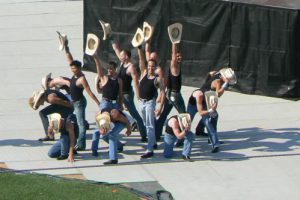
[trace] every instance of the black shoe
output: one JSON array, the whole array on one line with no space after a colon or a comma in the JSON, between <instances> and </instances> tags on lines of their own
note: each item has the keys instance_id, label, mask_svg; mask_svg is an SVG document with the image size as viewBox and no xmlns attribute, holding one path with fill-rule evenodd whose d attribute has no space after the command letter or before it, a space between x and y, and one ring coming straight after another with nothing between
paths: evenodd
<instances>
[{"instance_id":1,"label":"black shoe","mask_svg":"<svg viewBox=\"0 0 300 200\"><path fill-rule=\"evenodd\" d=\"M134 132L138 131L138 127L136 122L134 122L131 126L131 131Z\"/></svg>"},{"instance_id":2,"label":"black shoe","mask_svg":"<svg viewBox=\"0 0 300 200\"><path fill-rule=\"evenodd\" d=\"M105 165L111 165L118 164L118 160L110 160L103 163Z\"/></svg>"},{"instance_id":3,"label":"black shoe","mask_svg":"<svg viewBox=\"0 0 300 200\"><path fill-rule=\"evenodd\" d=\"M56 159L59 160L64 160L68 158L68 155L61 155Z\"/></svg>"},{"instance_id":4,"label":"black shoe","mask_svg":"<svg viewBox=\"0 0 300 200\"><path fill-rule=\"evenodd\" d=\"M219 141L219 144L224 144L224 141ZM208 140L208 144L211 144L211 142L209 138Z\"/></svg>"},{"instance_id":5,"label":"black shoe","mask_svg":"<svg viewBox=\"0 0 300 200\"><path fill-rule=\"evenodd\" d=\"M86 130L89 130L90 128L90 126L87 120L85 120L84 125Z\"/></svg>"},{"instance_id":6,"label":"black shoe","mask_svg":"<svg viewBox=\"0 0 300 200\"><path fill-rule=\"evenodd\" d=\"M120 144L122 145L118 147L118 153L123 152L125 144Z\"/></svg>"},{"instance_id":7,"label":"black shoe","mask_svg":"<svg viewBox=\"0 0 300 200\"><path fill-rule=\"evenodd\" d=\"M98 152L96 151L92 151L92 156L97 157L98 157Z\"/></svg>"},{"instance_id":8,"label":"black shoe","mask_svg":"<svg viewBox=\"0 0 300 200\"><path fill-rule=\"evenodd\" d=\"M148 139L146 137L142 137L141 140L142 143L144 143L148 142Z\"/></svg>"},{"instance_id":9,"label":"black shoe","mask_svg":"<svg viewBox=\"0 0 300 200\"><path fill-rule=\"evenodd\" d=\"M158 147L157 143L156 142L153 146L154 149L157 149Z\"/></svg>"},{"instance_id":10,"label":"black shoe","mask_svg":"<svg viewBox=\"0 0 300 200\"><path fill-rule=\"evenodd\" d=\"M193 162L195 160L193 160L188 156L182 155L182 159L189 162Z\"/></svg>"},{"instance_id":11,"label":"black shoe","mask_svg":"<svg viewBox=\"0 0 300 200\"><path fill-rule=\"evenodd\" d=\"M175 144L176 147L180 147L183 146L184 142L183 140L178 140Z\"/></svg>"},{"instance_id":12,"label":"black shoe","mask_svg":"<svg viewBox=\"0 0 300 200\"><path fill-rule=\"evenodd\" d=\"M157 141L161 141L161 137L159 136L160 137L156 137L156 141L159 142Z\"/></svg>"},{"instance_id":13,"label":"black shoe","mask_svg":"<svg viewBox=\"0 0 300 200\"><path fill-rule=\"evenodd\" d=\"M215 153L219 152L219 147L214 147L211 151L211 153Z\"/></svg>"},{"instance_id":14,"label":"black shoe","mask_svg":"<svg viewBox=\"0 0 300 200\"><path fill-rule=\"evenodd\" d=\"M48 137L50 136L46 136L46 137L38 139L38 141L42 141L40 142L47 141L53 141L56 139L52 138Z\"/></svg>"},{"instance_id":15,"label":"black shoe","mask_svg":"<svg viewBox=\"0 0 300 200\"><path fill-rule=\"evenodd\" d=\"M75 155L79 154L78 153L74 148L73 153Z\"/></svg>"},{"instance_id":16,"label":"black shoe","mask_svg":"<svg viewBox=\"0 0 300 200\"><path fill-rule=\"evenodd\" d=\"M197 130L195 134L198 136L200 136L207 137L208 135L208 134L204 132L197 132Z\"/></svg>"},{"instance_id":17,"label":"black shoe","mask_svg":"<svg viewBox=\"0 0 300 200\"><path fill-rule=\"evenodd\" d=\"M75 148L75 151L85 151L85 148L82 148L78 146L75 146L74 150Z\"/></svg>"},{"instance_id":18,"label":"black shoe","mask_svg":"<svg viewBox=\"0 0 300 200\"><path fill-rule=\"evenodd\" d=\"M147 152L140 157L142 158L148 158L153 157L154 153L152 152Z\"/></svg>"}]
</instances>

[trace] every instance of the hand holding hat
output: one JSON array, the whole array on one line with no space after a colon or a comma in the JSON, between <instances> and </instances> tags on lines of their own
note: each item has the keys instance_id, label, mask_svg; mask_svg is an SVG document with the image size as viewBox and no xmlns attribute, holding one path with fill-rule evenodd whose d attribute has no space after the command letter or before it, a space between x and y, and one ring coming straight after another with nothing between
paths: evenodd
<instances>
[{"instance_id":1,"label":"hand holding hat","mask_svg":"<svg viewBox=\"0 0 300 200\"><path fill-rule=\"evenodd\" d=\"M101 20L99 20L99 24L100 23L104 34L103 36L103 40L105 40L111 36L112 32L111 26L110 24L105 22Z\"/></svg>"},{"instance_id":2,"label":"hand holding hat","mask_svg":"<svg viewBox=\"0 0 300 200\"><path fill-rule=\"evenodd\" d=\"M68 42L67 35L63 34L62 34L58 31L56 31L59 37L59 50L62 51L68 46Z\"/></svg>"}]
</instances>

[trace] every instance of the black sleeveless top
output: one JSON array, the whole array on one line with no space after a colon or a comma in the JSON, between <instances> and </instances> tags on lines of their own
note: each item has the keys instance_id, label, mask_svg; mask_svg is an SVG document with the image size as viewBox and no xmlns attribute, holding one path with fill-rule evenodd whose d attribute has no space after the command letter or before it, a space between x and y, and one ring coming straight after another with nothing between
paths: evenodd
<instances>
[{"instance_id":1,"label":"black sleeveless top","mask_svg":"<svg viewBox=\"0 0 300 200\"><path fill-rule=\"evenodd\" d=\"M189 98L189 99L188 103L194 106L196 106L196 99L193 95L194 92L199 90L203 92L203 96L202 103L203 110L206 110L207 108L206 101L205 100L204 91L201 90L201 89L198 89L194 90Z\"/></svg>"},{"instance_id":2,"label":"black sleeveless top","mask_svg":"<svg viewBox=\"0 0 300 200\"><path fill-rule=\"evenodd\" d=\"M71 96L73 101L77 101L81 99L82 97L83 99L83 92L84 88L79 87L76 85L76 81L81 77L85 75L82 74L76 78L74 75L71 80L70 87Z\"/></svg>"},{"instance_id":3,"label":"black sleeveless top","mask_svg":"<svg viewBox=\"0 0 300 200\"><path fill-rule=\"evenodd\" d=\"M63 127L58 131L62 134L64 134L68 135L68 131L66 129L66 125L67 121L72 123L74 127L75 137L78 138L79 132L78 123L77 125L76 115L74 114L70 114L64 122Z\"/></svg>"},{"instance_id":4,"label":"black sleeveless top","mask_svg":"<svg viewBox=\"0 0 300 200\"><path fill-rule=\"evenodd\" d=\"M157 92L157 88L155 86L154 82L156 78L156 77L152 79L148 79L148 73L147 73L140 82L139 87L140 98L147 100L151 100L152 99L156 96Z\"/></svg>"},{"instance_id":5,"label":"black sleeveless top","mask_svg":"<svg viewBox=\"0 0 300 200\"><path fill-rule=\"evenodd\" d=\"M123 63L120 68L120 70L118 76L121 80L122 78L123 86L122 92L127 93L129 93L132 89L131 83L132 81L132 77L126 73L126 72L128 68L129 67L125 68L124 67L125 64ZM131 66L131 63L130 64Z\"/></svg>"},{"instance_id":6,"label":"black sleeveless top","mask_svg":"<svg viewBox=\"0 0 300 200\"><path fill-rule=\"evenodd\" d=\"M110 100L117 100L119 89L119 87L118 78L114 80L115 79L108 78L108 80L106 84L102 87L102 97L103 97Z\"/></svg>"},{"instance_id":7,"label":"black sleeveless top","mask_svg":"<svg viewBox=\"0 0 300 200\"><path fill-rule=\"evenodd\" d=\"M169 69L168 73L167 84L167 89L170 89L168 90L179 92L181 89L182 82L181 81L181 69L179 75L177 76L173 76L170 69Z\"/></svg>"},{"instance_id":8,"label":"black sleeveless top","mask_svg":"<svg viewBox=\"0 0 300 200\"><path fill-rule=\"evenodd\" d=\"M201 90L203 93L210 90L214 90L216 89L212 89L211 86L212 82L218 79L222 80L220 77L220 73L217 73L212 76L213 77L208 78L208 80L202 85Z\"/></svg>"},{"instance_id":9,"label":"black sleeveless top","mask_svg":"<svg viewBox=\"0 0 300 200\"><path fill-rule=\"evenodd\" d=\"M65 100L69 102L71 101L62 93L56 90L51 89L47 89L44 94L46 98L47 103L48 102L47 97L51 94L56 94L57 97L63 100Z\"/></svg>"},{"instance_id":10,"label":"black sleeveless top","mask_svg":"<svg viewBox=\"0 0 300 200\"><path fill-rule=\"evenodd\" d=\"M171 117L170 117L167 122L165 129L165 132L171 135L174 135L175 137L175 135L172 128L168 125L169 120L173 118L176 118L177 121L177 116L175 115ZM182 131L180 128L179 126L180 131Z\"/></svg>"}]
</instances>

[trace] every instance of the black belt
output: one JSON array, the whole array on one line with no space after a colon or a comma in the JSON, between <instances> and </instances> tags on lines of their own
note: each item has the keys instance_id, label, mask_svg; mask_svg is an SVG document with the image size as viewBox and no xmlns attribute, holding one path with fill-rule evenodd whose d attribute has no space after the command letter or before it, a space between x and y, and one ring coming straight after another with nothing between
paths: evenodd
<instances>
[{"instance_id":1,"label":"black belt","mask_svg":"<svg viewBox=\"0 0 300 200\"><path fill-rule=\"evenodd\" d=\"M117 100L111 100L107 98L103 97L102 98L102 99L111 103L117 103Z\"/></svg>"}]
</instances>

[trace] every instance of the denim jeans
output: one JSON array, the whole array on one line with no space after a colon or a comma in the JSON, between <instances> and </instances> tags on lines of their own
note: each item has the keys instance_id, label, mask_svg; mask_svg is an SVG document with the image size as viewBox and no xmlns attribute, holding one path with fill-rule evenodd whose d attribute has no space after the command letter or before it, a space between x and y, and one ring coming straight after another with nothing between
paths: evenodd
<instances>
[{"instance_id":1,"label":"denim jeans","mask_svg":"<svg viewBox=\"0 0 300 200\"><path fill-rule=\"evenodd\" d=\"M47 137L48 132L48 128L49 124L48 116L49 114L58 113L64 118L66 119L69 114L73 113L73 109L64 106L53 104L52 104L39 111L39 115L41 119L43 125L44 131Z\"/></svg>"},{"instance_id":2,"label":"denim jeans","mask_svg":"<svg viewBox=\"0 0 300 200\"><path fill-rule=\"evenodd\" d=\"M85 117L85 111L87 103L86 98L84 97L77 101L75 101L73 102L74 108L74 114L76 115L78 127L79 127L79 134L77 142L78 148L83 149L87 148L86 147L86 134Z\"/></svg>"},{"instance_id":3,"label":"denim jeans","mask_svg":"<svg viewBox=\"0 0 300 200\"><path fill-rule=\"evenodd\" d=\"M208 135L211 141L212 147L217 147L219 146L219 142L217 133L212 124L211 121L212 118L211 118L208 113L207 115L202 116L202 119L206 128L208 132ZM187 111L190 115L191 117L191 119L192 121L195 115L198 111L196 105L194 105L188 104L187 109Z\"/></svg>"},{"instance_id":4,"label":"denim jeans","mask_svg":"<svg viewBox=\"0 0 300 200\"><path fill-rule=\"evenodd\" d=\"M156 142L155 131L155 115L154 113L156 104L155 99L154 99L147 101L141 100L141 107L140 105L141 110L142 118L146 128L148 140L147 149L148 152L152 152L153 151L153 147Z\"/></svg>"},{"instance_id":5,"label":"denim jeans","mask_svg":"<svg viewBox=\"0 0 300 200\"><path fill-rule=\"evenodd\" d=\"M202 118L201 118L196 128L195 132L198 133L204 133L205 125ZM218 119L218 115L214 118L209 119L211 120L211 123L215 130L216 132L217 130L217 125Z\"/></svg>"},{"instance_id":6,"label":"denim jeans","mask_svg":"<svg viewBox=\"0 0 300 200\"><path fill-rule=\"evenodd\" d=\"M118 123L114 123L114 126L112 130L104 136L101 136L102 139L109 144L109 156L110 160L118 160L118 155L117 157L118 150L118 146L120 142L119 139L119 134L125 127L122 123L116 122ZM92 151L97 151L99 147L99 143L100 135L99 131L96 131L93 136L92 145Z\"/></svg>"},{"instance_id":7,"label":"denim jeans","mask_svg":"<svg viewBox=\"0 0 300 200\"><path fill-rule=\"evenodd\" d=\"M160 116L156 121L155 126L155 132L157 140L162 134L163 127L166 120L173 107L174 106L178 112L179 113L185 113L186 111L186 109L183 98L180 92L176 92L175 99L172 99L171 96L171 90L167 90L167 95L164 103L164 107L162 112Z\"/></svg>"},{"instance_id":8,"label":"denim jeans","mask_svg":"<svg viewBox=\"0 0 300 200\"><path fill-rule=\"evenodd\" d=\"M69 135L65 134L61 134L60 139L52 146L48 152L48 156L52 158L56 158L62 155L63 156L68 155L69 151L70 143Z\"/></svg>"},{"instance_id":9,"label":"denim jeans","mask_svg":"<svg viewBox=\"0 0 300 200\"><path fill-rule=\"evenodd\" d=\"M100 105L100 111L103 109L111 109L109 110L114 109L118 109L118 105L117 103L113 103L102 98Z\"/></svg>"},{"instance_id":10,"label":"denim jeans","mask_svg":"<svg viewBox=\"0 0 300 200\"><path fill-rule=\"evenodd\" d=\"M147 135L146 129L144 125L143 120L138 112L134 103L134 92L132 91L128 94L123 94L123 101L129 112L132 117L136 120L137 124L141 137L145 138Z\"/></svg>"},{"instance_id":11,"label":"denim jeans","mask_svg":"<svg viewBox=\"0 0 300 200\"><path fill-rule=\"evenodd\" d=\"M164 157L169 158L170 158L173 156L173 152L174 144L177 139L178 138L174 135L170 135L172 134L165 133L164 138ZM182 152L183 157L184 156L190 156L192 147L192 144L194 140L194 134L190 131L185 135L184 140L184 144Z\"/></svg>"}]
</instances>

